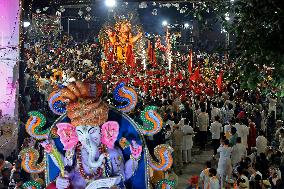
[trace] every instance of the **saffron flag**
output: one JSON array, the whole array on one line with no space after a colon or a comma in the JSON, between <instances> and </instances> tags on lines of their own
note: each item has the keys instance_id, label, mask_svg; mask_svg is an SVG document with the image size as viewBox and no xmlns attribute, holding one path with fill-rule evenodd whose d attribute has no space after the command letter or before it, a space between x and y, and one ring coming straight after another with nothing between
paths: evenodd
<instances>
[{"instance_id":1,"label":"saffron flag","mask_svg":"<svg viewBox=\"0 0 284 189\"><path fill-rule=\"evenodd\" d=\"M222 85L223 75L223 71L221 70L218 77L217 76L216 83L219 93L222 89Z\"/></svg>"},{"instance_id":2,"label":"saffron flag","mask_svg":"<svg viewBox=\"0 0 284 189\"><path fill-rule=\"evenodd\" d=\"M190 77L191 82L192 81L196 81L199 80L200 76L200 70L199 65L196 70L194 72Z\"/></svg>"},{"instance_id":3,"label":"saffron flag","mask_svg":"<svg viewBox=\"0 0 284 189\"><path fill-rule=\"evenodd\" d=\"M153 62L153 50L152 45L150 40L148 40L148 54L149 62Z\"/></svg>"},{"instance_id":4,"label":"saffron flag","mask_svg":"<svg viewBox=\"0 0 284 189\"><path fill-rule=\"evenodd\" d=\"M189 58L188 67L188 71L190 75L192 72L192 68L193 64L192 66L192 60L193 56L192 53L192 49L190 49Z\"/></svg>"},{"instance_id":5,"label":"saffron flag","mask_svg":"<svg viewBox=\"0 0 284 189\"><path fill-rule=\"evenodd\" d=\"M152 65L153 67L157 67L157 61L155 53L155 49L153 49L153 45L149 39L148 41L148 55L149 61Z\"/></svg>"}]
</instances>

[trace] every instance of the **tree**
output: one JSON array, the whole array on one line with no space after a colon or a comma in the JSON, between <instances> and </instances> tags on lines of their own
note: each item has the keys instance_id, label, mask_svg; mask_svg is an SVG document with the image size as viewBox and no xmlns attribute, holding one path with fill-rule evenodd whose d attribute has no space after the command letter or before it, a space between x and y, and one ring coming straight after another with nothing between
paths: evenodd
<instances>
[{"instance_id":1,"label":"tree","mask_svg":"<svg viewBox=\"0 0 284 189\"><path fill-rule=\"evenodd\" d=\"M236 78L240 80L243 88L255 88L258 86L264 88L271 88L275 90L279 96L284 96L284 4L282 0L214 0L203 3L203 6L194 14L203 16L208 9L214 13L223 26L231 35L235 35L236 39L236 49L235 54L237 62L238 70ZM200 22L204 21L200 16Z\"/></svg>"}]
</instances>

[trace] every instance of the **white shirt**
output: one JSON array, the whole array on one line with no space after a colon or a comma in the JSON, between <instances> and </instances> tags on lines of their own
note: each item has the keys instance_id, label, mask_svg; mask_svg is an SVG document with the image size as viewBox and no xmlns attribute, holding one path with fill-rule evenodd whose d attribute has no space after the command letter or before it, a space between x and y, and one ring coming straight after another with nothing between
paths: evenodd
<instances>
[{"instance_id":1,"label":"white shirt","mask_svg":"<svg viewBox=\"0 0 284 189\"><path fill-rule=\"evenodd\" d=\"M238 143L231 148L233 148L232 151L232 164L234 165L240 162L243 156L244 158L247 154L246 148L242 143Z\"/></svg>"},{"instance_id":2,"label":"white shirt","mask_svg":"<svg viewBox=\"0 0 284 189\"><path fill-rule=\"evenodd\" d=\"M207 127L209 126L209 117L207 113L203 112L202 112L198 115L197 120L197 126L199 127L200 131L207 131Z\"/></svg>"},{"instance_id":3,"label":"white shirt","mask_svg":"<svg viewBox=\"0 0 284 189\"><path fill-rule=\"evenodd\" d=\"M227 175L232 172L231 163L231 158L232 148L227 146L221 146L217 149L217 153L218 152L220 153L220 157L218 163L218 167L217 171L219 175Z\"/></svg>"},{"instance_id":4,"label":"white shirt","mask_svg":"<svg viewBox=\"0 0 284 189\"><path fill-rule=\"evenodd\" d=\"M184 134L183 139L183 150L188 150L192 148L193 144L193 138L192 140L193 133L193 129L192 127L188 125L184 125L182 128L183 134Z\"/></svg>"},{"instance_id":5,"label":"white shirt","mask_svg":"<svg viewBox=\"0 0 284 189\"><path fill-rule=\"evenodd\" d=\"M221 112L219 108L215 107L211 110L211 120L215 120L215 117L218 115L221 119Z\"/></svg>"},{"instance_id":6,"label":"white shirt","mask_svg":"<svg viewBox=\"0 0 284 189\"><path fill-rule=\"evenodd\" d=\"M267 148L267 139L263 136L259 136L256 138L256 142L257 154L259 155L261 153L265 153Z\"/></svg>"},{"instance_id":7,"label":"white shirt","mask_svg":"<svg viewBox=\"0 0 284 189\"><path fill-rule=\"evenodd\" d=\"M247 146L247 137L249 134L249 127L248 127L245 125L241 125L238 123L237 122L234 126L237 130L238 137L241 137L242 143L243 144L244 144L246 148Z\"/></svg>"},{"instance_id":8,"label":"white shirt","mask_svg":"<svg viewBox=\"0 0 284 189\"><path fill-rule=\"evenodd\" d=\"M220 139L221 132L222 126L223 125L219 122L215 121L211 124L210 130L212 134L212 139Z\"/></svg>"}]
</instances>

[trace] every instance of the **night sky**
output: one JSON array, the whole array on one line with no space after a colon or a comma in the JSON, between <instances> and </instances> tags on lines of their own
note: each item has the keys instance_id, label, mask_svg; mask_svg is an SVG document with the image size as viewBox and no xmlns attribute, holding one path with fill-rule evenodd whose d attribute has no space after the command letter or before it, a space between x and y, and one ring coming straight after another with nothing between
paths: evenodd
<instances>
[{"instance_id":1,"label":"night sky","mask_svg":"<svg viewBox=\"0 0 284 189\"><path fill-rule=\"evenodd\" d=\"M215 23L215 17L211 14L205 15L209 23L212 23L211 31L199 31L199 25L193 15L188 13L182 14L174 7L166 8L167 7L160 8L157 6L153 6L152 3L148 3L148 7L140 10L138 2L128 2L127 6L124 2L119 2L114 10L119 15L127 15L131 11L135 16L131 23L142 25L145 32L163 35L164 31L162 23L165 19L170 24L181 24L188 23L194 26L194 30L197 34L199 40L203 43L210 44L214 46L220 41L224 41L224 36L220 33L221 27L219 23ZM85 33L93 33L90 35L97 35L102 25L108 21L113 21L113 12L109 12L107 7L105 5L103 0L96 1L91 4L89 3L75 3L75 5L80 5L75 8L65 8L65 12L62 13L62 23L64 31L67 31L67 18L73 18L77 19L69 22L70 33L74 35L85 35ZM66 1L56 0L48 1L36 0L24 0L25 8L27 10L24 15L27 17L27 13L29 9L29 4L33 1L32 12L36 12L38 8L42 10L45 6L50 8L45 13L54 15L62 3L67 4L71 1L70 0ZM83 18L89 13L85 10L88 5L93 9L89 12L93 17L92 21L88 22ZM185 6L192 10L192 3L180 3L180 7ZM81 9L84 13L81 19L78 13L82 4ZM152 14L153 9L157 9L157 14L156 16ZM91 0L82 0L86 2Z\"/></svg>"}]
</instances>

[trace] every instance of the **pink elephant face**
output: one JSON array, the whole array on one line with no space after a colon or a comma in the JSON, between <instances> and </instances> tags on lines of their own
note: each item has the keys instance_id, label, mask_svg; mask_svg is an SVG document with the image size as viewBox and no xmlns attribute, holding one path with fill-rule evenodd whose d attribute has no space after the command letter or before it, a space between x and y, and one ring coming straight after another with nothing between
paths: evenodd
<instances>
[{"instance_id":1,"label":"pink elephant face","mask_svg":"<svg viewBox=\"0 0 284 189\"><path fill-rule=\"evenodd\" d=\"M119 124L117 122L113 121L109 121L105 123L104 123L101 128L102 135L101 140L101 142L107 146L108 148L112 149L114 146L114 144L117 139L117 138L119 131Z\"/></svg>"},{"instance_id":2,"label":"pink elephant face","mask_svg":"<svg viewBox=\"0 0 284 189\"><path fill-rule=\"evenodd\" d=\"M59 123L56 125L58 129L57 132L57 133L60 137L60 141L61 141L64 147L64 150L70 150L75 147L75 146L78 142L78 138L75 127L69 123Z\"/></svg>"}]
</instances>

